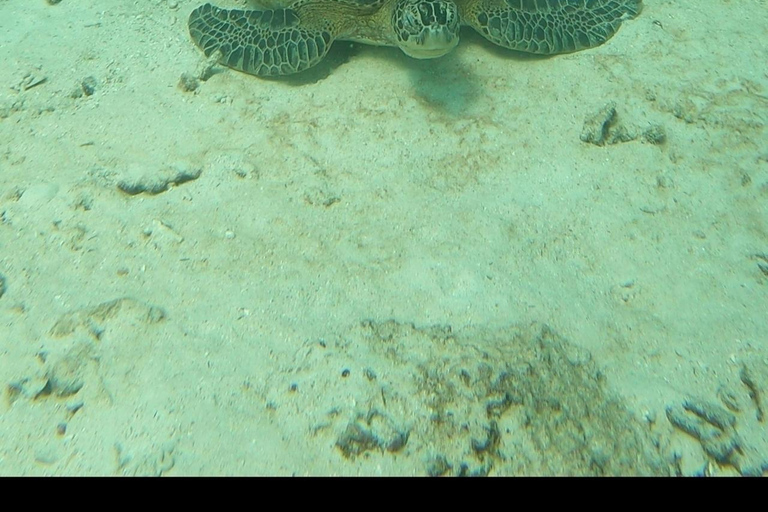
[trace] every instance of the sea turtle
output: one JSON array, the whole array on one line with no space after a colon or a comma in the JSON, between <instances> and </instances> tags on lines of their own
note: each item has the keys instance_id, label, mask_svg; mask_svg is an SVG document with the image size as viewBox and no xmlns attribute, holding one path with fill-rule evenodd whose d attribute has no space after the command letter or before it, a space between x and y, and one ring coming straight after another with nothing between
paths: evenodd
<instances>
[{"instance_id":1,"label":"sea turtle","mask_svg":"<svg viewBox=\"0 0 768 512\"><path fill-rule=\"evenodd\" d=\"M288 75L308 69L323 59L335 39L385 46L397 46L409 56L420 59L439 57L451 51L458 43L460 26L467 24L495 44L514 50L540 54L568 53L600 45L614 34L625 19L635 16L641 9L642 0L293 0L287 7L261 10L222 9L207 3L193 10L189 18L189 31L194 42L208 57L219 51L218 61L234 69L258 76Z\"/></svg>"}]
</instances>

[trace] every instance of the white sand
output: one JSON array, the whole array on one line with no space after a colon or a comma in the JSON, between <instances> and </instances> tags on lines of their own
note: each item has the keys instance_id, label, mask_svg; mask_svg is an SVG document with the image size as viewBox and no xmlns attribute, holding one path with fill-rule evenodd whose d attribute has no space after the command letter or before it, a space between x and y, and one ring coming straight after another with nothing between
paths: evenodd
<instances>
[{"instance_id":1,"label":"white sand","mask_svg":"<svg viewBox=\"0 0 768 512\"><path fill-rule=\"evenodd\" d=\"M347 462L328 440L289 434L263 402L271 378L308 341L340 336L363 319L463 326L541 322L589 352L637 417L655 418L655 432L692 469L706 462L698 443L669 426L663 409L692 395L714 401L722 384L736 382L743 362L768 359L768 277L757 254L768 254L768 4L764 1L645 0L645 10L600 48L550 59L532 59L498 49L468 31L456 51L436 61L413 61L396 49L337 44L336 59L350 58L306 83L260 79L222 68L193 93L177 88L181 73L194 73L204 59L187 34L186 17L203 0L77 1L0 0L0 274L5 282L0 302L0 385L7 389L0 407L0 474L278 474L419 473L419 465L405 457L382 469L375 461ZM663 146L637 140L601 147L580 141L584 120L612 101L617 107L619 125L638 130L661 124L668 135ZM156 195L121 193L117 183L174 175L180 170L201 176ZM92 96L71 97L88 77L95 79ZM85 385L74 395L65 391L67 374ZM353 372L375 361L349 361ZM39 393L56 376L52 396ZM125 297L111 308L93 309Z\"/></svg>"}]
</instances>

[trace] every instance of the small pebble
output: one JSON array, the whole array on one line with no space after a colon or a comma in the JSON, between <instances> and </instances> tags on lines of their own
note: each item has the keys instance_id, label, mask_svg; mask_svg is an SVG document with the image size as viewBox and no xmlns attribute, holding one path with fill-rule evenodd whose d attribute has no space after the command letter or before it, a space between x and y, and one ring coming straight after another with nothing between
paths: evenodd
<instances>
[{"instance_id":1,"label":"small pebble","mask_svg":"<svg viewBox=\"0 0 768 512\"><path fill-rule=\"evenodd\" d=\"M642 139L647 142L656 145L660 145L665 143L666 139L666 133L664 127L660 125L653 125L645 130L642 134Z\"/></svg>"},{"instance_id":2,"label":"small pebble","mask_svg":"<svg viewBox=\"0 0 768 512\"><path fill-rule=\"evenodd\" d=\"M89 76L84 79L81 83L81 87L83 92L86 96L91 96L94 92L98 83L97 79L93 76Z\"/></svg>"},{"instance_id":3,"label":"small pebble","mask_svg":"<svg viewBox=\"0 0 768 512\"><path fill-rule=\"evenodd\" d=\"M187 73L183 73L180 78L179 84L178 85L181 90L185 92L192 92L196 90L199 86L199 80L195 77Z\"/></svg>"}]
</instances>

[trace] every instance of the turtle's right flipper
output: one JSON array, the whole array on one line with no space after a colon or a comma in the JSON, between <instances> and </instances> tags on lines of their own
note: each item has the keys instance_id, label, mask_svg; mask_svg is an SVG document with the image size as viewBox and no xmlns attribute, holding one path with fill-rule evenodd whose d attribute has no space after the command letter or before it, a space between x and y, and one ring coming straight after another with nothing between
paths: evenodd
<instances>
[{"instance_id":1,"label":"turtle's right flipper","mask_svg":"<svg viewBox=\"0 0 768 512\"><path fill-rule=\"evenodd\" d=\"M327 53L333 41L333 35L328 31L303 27L297 12L290 8L260 11L252 10L228 10L205 4L192 11L188 23L190 35L197 46L208 56L220 51L219 62L234 69L258 76L276 76L296 73L316 65Z\"/></svg>"},{"instance_id":2,"label":"turtle's right flipper","mask_svg":"<svg viewBox=\"0 0 768 512\"><path fill-rule=\"evenodd\" d=\"M642 0L467 0L466 10L463 14L465 22L474 28L489 40L501 46L515 50L540 54L553 54L568 53L598 46L612 37L625 19L636 16L642 8Z\"/></svg>"}]
</instances>

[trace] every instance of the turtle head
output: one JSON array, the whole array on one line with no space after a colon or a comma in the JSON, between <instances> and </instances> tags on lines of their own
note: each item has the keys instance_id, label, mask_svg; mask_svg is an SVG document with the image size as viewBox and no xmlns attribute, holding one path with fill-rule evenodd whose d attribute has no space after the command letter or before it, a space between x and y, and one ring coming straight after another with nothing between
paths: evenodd
<instances>
[{"instance_id":1,"label":"turtle head","mask_svg":"<svg viewBox=\"0 0 768 512\"><path fill-rule=\"evenodd\" d=\"M457 5L451 0L399 0L393 10L392 19L393 26L399 47L408 55L414 58L423 59L439 57L451 51L458 43L459 39L460 19Z\"/></svg>"}]
</instances>

